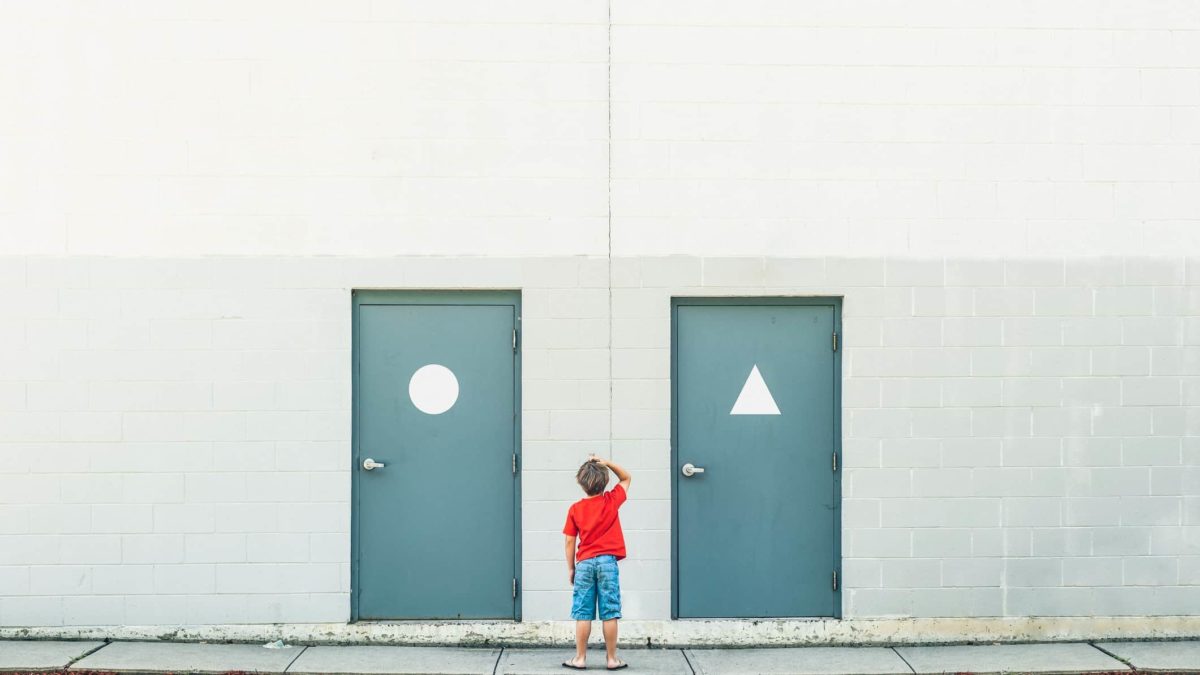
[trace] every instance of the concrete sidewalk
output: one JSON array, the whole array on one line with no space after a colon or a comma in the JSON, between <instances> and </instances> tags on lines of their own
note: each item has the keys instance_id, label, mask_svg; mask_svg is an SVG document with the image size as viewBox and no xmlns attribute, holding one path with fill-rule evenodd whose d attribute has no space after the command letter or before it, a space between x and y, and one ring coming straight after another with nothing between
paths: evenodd
<instances>
[{"instance_id":1,"label":"concrete sidewalk","mask_svg":"<svg viewBox=\"0 0 1200 675\"><path fill-rule=\"evenodd\" d=\"M0 672L58 671L109 671L121 673L223 673L231 671L308 675L530 675L566 673L560 663L571 655L571 649L530 649L364 646L287 646L273 650L259 645L151 642L49 641L0 641ZM632 672L679 675L758 674L767 675L883 675L914 673L1081 673L1142 672L1200 672L1200 641L905 647L816 647L748 649L630 649L621 651ZM604 670L603 651L592 650L590 670Z\"/></svg>"}]
</instances>

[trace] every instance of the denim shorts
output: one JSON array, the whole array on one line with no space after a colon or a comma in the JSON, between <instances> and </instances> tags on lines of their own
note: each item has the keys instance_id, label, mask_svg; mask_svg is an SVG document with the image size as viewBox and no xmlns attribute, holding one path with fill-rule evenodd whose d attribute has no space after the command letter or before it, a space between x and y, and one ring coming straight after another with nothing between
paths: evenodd
<instances>
[{"instance_id":1,"label":"denim shorts","mask_svg":"<svg viewBox=\"0 0 1200 675\"><path fill-rule=\"evenodd\" d=\"M621 615L621 606L618 562L614 555L602 555L580 561L576 564L571 615L574 620L595 620L598 607L600 620L620 619Z\"/></svg>"}]
</instances>

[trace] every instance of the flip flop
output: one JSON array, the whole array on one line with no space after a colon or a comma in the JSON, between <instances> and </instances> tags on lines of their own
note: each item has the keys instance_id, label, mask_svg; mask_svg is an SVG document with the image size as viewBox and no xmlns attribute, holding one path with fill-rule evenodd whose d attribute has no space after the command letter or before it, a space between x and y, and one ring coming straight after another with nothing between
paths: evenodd
<instances>
[{"instance_id":1,"label":"flip flop","mask_svg":"<svg viewBox=\"0 0 1200 675\"><path fill-rule=\"evenodd\" d=\"M613 667L607 667L607 670L612 671L620 670L624 669L628 667L627 663L622 662L620 665Z\"/></svg>"},{"instance_id":2,"label":"flip flop","mask_svg":"<svg viewBox=\"0 0 1200 675\"><path fill-rule=\"evenodd\" d=\"M578 670L582 671L587 669L586 666L580 666L574 665L568 662L562 662L562 667L574 670Z\"/></svg>"}]
</instances>

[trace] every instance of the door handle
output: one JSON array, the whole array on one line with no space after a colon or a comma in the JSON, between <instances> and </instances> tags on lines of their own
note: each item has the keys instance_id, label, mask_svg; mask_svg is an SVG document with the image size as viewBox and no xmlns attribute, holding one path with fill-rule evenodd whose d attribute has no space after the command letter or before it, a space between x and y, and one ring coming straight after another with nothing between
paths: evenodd
<instances>
[{"instance_id":1,"label":"door handle","mask_svg":"<svg viewBox=\"0 0 1200 675\"><path fill-rule=\"evenodd\" d=\"M377 462L371 458L366 458L363 462L362 466L364 470L369 471L379 468L384 468L386 464Z\"/></svg>"},{"instance_id":2,"label":"door handle","mask_svg":"<svg viewBox=\"0 0 1200 675\"><path fill-rule=\"evenodd\" d=\"M696 474L704 473L705 469L701 467L697 467L690 463L685 463L681 468L682 474L686 477L690 477Z\"/></svg>"}]
</instances>

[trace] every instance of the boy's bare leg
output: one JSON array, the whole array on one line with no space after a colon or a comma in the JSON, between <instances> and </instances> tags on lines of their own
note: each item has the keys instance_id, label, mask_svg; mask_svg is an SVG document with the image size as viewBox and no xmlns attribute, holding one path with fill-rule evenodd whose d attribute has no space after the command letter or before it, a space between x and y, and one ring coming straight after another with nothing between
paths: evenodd
<instances>
[{"instance_id":1,"label":"boy's bare leg","mask_svg":"<svg viewBox=\"0 0 1200 675\"><path fill-rule=\"evenodd\" d=\"M576 657L570 662L574 665L583 667L586 663L586 650L591 631L592 621L587 621L577 620L575 633L576 641Z\"/></svg>"},{"instance_id":2,"label":"boy's bare leg","mask_svg":"<svg viewBox=\"0 0 1200 675\"><path fill-rule=\"evenodd\" d=\"M607 667L613 667L620 664L616 656L618 632L618 619L604 620L602 626L607 656Z\"/></svg>"}]
</instances>

